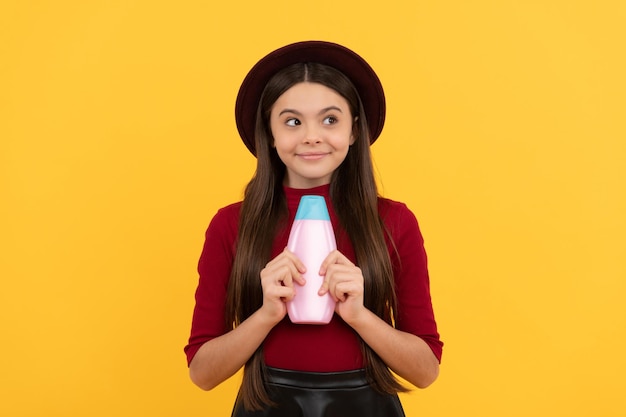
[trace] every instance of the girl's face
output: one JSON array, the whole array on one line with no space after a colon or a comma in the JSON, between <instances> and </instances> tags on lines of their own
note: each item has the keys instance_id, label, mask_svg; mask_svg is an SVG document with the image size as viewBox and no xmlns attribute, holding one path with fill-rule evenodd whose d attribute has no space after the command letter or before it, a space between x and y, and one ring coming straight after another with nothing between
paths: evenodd
<instances>
[{"instance_id":1,"label":"girl's face","mask_svg":"<svg viewBox=\"0 0 626 417\"><path fill-rule=\"evenodd\" d=\"M353 118L347 101L335 91L321 84L306 82L302 82L293 86L282 94L275 102L270 113L270 126L274 141L273 145L286 168L284 185L294 188L309 188L330 183L331 175L343 161L348 153L349 147L355 141L352 134Z\"/></svg>"}]
</instances>

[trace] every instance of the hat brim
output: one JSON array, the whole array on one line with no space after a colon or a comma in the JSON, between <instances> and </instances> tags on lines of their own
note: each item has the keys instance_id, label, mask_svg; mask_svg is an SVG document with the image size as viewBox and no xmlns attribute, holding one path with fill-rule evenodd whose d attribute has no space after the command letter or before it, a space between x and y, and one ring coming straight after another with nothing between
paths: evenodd
<instances>
[{"instance_id":1,"label":"hat brim","mask_svg":"<svg viewBox=\"0 0 626 417\"><path fill-rule=\"evenodd\" d=\"M379 136L384 125L386 108L385 98L382 85L377 75L368 63L361 57L349 49L338 44L324 41L306 41L288 45L271 52L255 64L242 82L237 98L235 108L235 114L237 129L244 143L253 155L256 155L255 142L255 127L257 107L266 84L280 70L293 64L311 62L319 63L330 66L338 70L348 77L356 87L362 101L370 132L370 143L374 142Z\"/></svg>"}]
</instances>

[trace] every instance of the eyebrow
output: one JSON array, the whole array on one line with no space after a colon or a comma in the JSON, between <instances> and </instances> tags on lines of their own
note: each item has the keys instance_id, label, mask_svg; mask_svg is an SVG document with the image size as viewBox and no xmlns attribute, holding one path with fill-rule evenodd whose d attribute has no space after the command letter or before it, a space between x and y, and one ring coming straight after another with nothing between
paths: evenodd
<instances>
[{"instance_id":1,"label":"eyebrow","mask_svg":"<svg viewBox=\"0 0 626 417\"><path fill-rule=\"evenodd\" d=\"M332 110L339 111L337 112L343 113L341 109L339 107L335 106L330 106L321 110L318 114L319 115L323 114ZM279 116L285 113L293 113L293 114L301 116L302 114L298 111L294 109L292 109L286 108L288 109L283 109L279 114Z\"/></svg>"}]
</instances>

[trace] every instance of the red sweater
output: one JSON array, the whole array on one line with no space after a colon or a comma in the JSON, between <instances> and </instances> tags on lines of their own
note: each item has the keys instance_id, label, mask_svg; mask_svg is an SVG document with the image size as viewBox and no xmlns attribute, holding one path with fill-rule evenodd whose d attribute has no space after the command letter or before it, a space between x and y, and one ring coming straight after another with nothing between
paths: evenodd
<instances>
[{"instance_id":1,"label":"red sweater","mask_svg":"<svg viewBox=\"0 0 626 417\"><path fill-rule=\"evenodd\" d=\"M398 303L396 326L400 330L411 333L423 339L430 347L438 359L441 361L442 347L433 313L430 294L426 255L421 234L415 216L404 204L379 197L379 212L397 248L397 253L388 243L388 249L392 260ZM306 371L327 372L351 370L364 367L357 333L336 314L328 325L312 325L292 324L287 316L271 330L264 342L265 361L268 366L285 369ZM207 230L205 243L198 265L199 277L190 338L185 350L189 364L202 344L229 331L225 326L224 314L227 289L235 248L241 202L220 209L212 220ZM348 239L344 239L329 197L329 185L306 190L284 188L289 211L289 226L293 221L301 195L323 195L326 199L332 223L336 233L338 250L357 265L353 249ZM276 256L286 247L289 231L289 227L279 231L273 246L272 258Z\"/></svg>"}]
</instances>

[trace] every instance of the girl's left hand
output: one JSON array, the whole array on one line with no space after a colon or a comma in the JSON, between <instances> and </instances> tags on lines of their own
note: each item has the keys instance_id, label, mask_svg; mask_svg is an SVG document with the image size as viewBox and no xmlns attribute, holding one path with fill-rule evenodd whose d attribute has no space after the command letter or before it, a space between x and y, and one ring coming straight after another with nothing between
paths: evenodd
<instances>
[{"instance_id":1,"label":"girl's left hand","mask_svg":"<svg viewBox=\"0 0 626 417\"><path fill-rule=\"evenodd\" d=\"M319 273L324 279L323 283L318 292L320 296L328 293L337 303L335 309L337 313L345 322L349 324L359 316L365 309L363 302L364 282L361 269L355 265L339 251L335 250L328 255L322 264Z\"/></svg>"}]
</instances>

